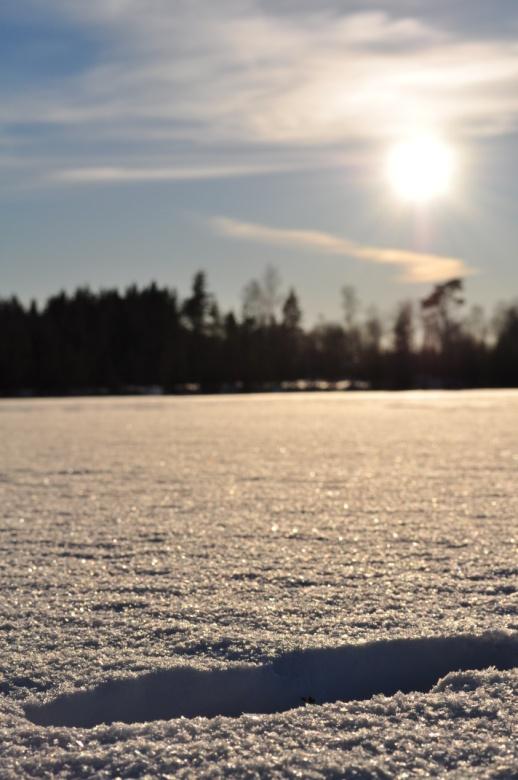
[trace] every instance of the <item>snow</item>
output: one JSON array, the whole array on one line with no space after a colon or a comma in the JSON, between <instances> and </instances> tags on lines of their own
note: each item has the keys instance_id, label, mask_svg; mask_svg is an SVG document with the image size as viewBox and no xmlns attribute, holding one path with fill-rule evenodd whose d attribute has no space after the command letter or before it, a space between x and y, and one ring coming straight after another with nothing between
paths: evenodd
<instances>
[{"instance_id":1,"label":"snow","mask_svg":"<svg viewBox=\"0 0 518 780\"><path fill-rule=\"evenodd\" d=\"M436 775L512 778L518 776L515 740L518 651L517 560L518 392L478 392L118 399L25 400L0 402L0 635L3 676L0 681L0 777L251 777L414 777Z\"/></svg>"},{"instance_id":2,"label":"snow","mask_svg":"<svg viewBox=\"0 0 518 780\"><path fill-rule=\"evenodd\" d=\"M276 713L310 704L369 699L380 693L390 696L398 692L427 691L451 671L484 669L493 666L499 669L512 669L518 661L518 638L494 632L478 637L469 636L372 642L342 647L291 652L266 665L235 665L227 669L199 670L183 666L125 679L111 680L89 690L61 695L46 703L27 705L24 712L32 722L40 725L77 726L90 728L100 724L118 722L134 723L185 717L239 716L245 713Z\"/></svg>"}]
</instances>

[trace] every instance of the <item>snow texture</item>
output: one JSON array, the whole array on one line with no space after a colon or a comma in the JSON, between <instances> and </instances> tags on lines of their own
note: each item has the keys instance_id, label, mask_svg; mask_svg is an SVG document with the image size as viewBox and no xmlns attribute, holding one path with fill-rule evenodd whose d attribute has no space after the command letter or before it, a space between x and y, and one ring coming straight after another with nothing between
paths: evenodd
<instances>
[{"instance_id":1,"label":"snow texture","mask_svg":"<svg viewBox=\"0 0 518 780\"><path fill-rule=\"evenodd\" d=\"M8 400L0 403L0 631L2 676L0 680L0 777L309 777L381 778L431 776L517 778L516 727L518 680L517 553L518 392L461 392L455 393L354 394L144 399Z\"/></svg>"},{"instance_id":2,"label":"snow texture","mask_svg":"<svg viewBox=\"0 0 518 780\"><path fill-rule=\"evenodd\" d=\"M483 669L492 665L505 670L518 666L518 639L494 633L479 638L469 637L385 641L341 648L292 652L265 666L235 666L226 670L196 670L183 667L161 671L133 678L110 681L88 691L63 695L43 705L29 705L24 709L30 720L41 725L92 727L101 723L124 722L128 723L196 716L214 717L218 715L237 717L245 713L264 713L281 712L306 704L368 699L379 693L389 696L398 692L427 691L450 671Z\"/></svg>"}]
</instances>

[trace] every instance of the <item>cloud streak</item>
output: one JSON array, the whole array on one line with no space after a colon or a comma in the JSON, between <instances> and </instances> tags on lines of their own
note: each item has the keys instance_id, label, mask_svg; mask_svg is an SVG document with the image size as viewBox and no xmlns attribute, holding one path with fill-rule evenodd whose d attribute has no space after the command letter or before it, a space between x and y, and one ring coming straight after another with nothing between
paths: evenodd
<instances>
[{"instance_id":1,"label":"cloud streak","mask_svg":"<svg viewBox=\"0 0 518 780\"><path fill-rule=\"evenodd\" d=\"M116 166L69 168L56 171L49 175L49 181L65 184L106 184L172 181L189 181L232 178L263 175L291 170L292 165L257 164L184 167L130 167Z\"/></svg>"},{"instance_id":2,"label":"cloud streak","mask_svg":"<svg viewBox=\"0 0 518 780\"><path fill-rule=\"evenodd\" d=\"M398 280L408 283L434 283L457 277L464 277L476 273L475 269L470 268L462 259L458 258L393 248L382 248L361 244L346 238L319 231L275 228L260 224L244 222L225 217L213 217L210 222L212 228L217 234L233 239L263 243L272 246L305 250L327 255L348 257L363 261L395 266L403 270Z\"/></svg>"}]
</instances>

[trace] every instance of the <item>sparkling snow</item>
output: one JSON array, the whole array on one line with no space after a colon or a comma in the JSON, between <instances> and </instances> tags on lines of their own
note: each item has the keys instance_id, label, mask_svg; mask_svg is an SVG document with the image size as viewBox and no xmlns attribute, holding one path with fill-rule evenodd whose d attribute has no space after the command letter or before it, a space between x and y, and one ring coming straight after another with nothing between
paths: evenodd
<instances>
[{"instance_id":1,"label":"sparkling snow","mask_svg":"<svg viewBox=\"0 0 518 780\"><path fill-rule=\"evenodd\" d=\"M0 777L250 777L255 776L375 778L431 776L517 778L518 608L516 597L518 565L518 392L462 392L450 393L268 395L243 397L87 399L2 401L0 405L0 642Z\"/></svg>"}]
</instances>

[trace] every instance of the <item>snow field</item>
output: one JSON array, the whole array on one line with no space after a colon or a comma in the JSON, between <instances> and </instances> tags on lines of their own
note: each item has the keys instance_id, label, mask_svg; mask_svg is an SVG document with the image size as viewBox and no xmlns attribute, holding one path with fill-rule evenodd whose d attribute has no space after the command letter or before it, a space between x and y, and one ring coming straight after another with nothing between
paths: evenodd
<instances>
[{"instance_id":1,"label":"snow field","mask_svg":"<svg viewBox=\"0 0 518 780\"><path fill-rule=\"evenodd\" d=\"M85 399L0 403L1 587L0 777L276 776L327 777L459 776L512 777L518 773L513 730L516 726L516 563L518 436L518 393L473 393L259 396L243 398ZM103 724L107 708L111 717L128 723Z\"/></svg>"}]
</instances>

